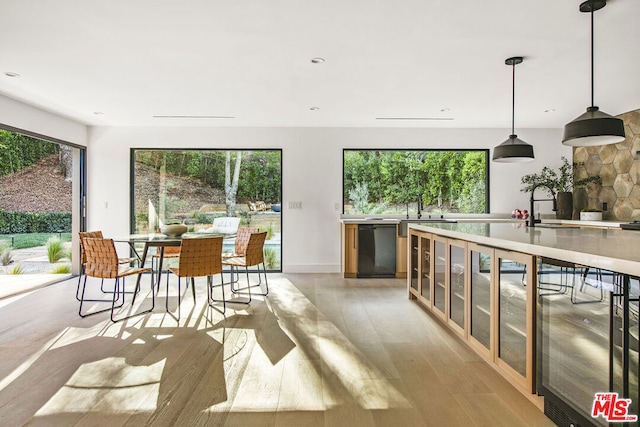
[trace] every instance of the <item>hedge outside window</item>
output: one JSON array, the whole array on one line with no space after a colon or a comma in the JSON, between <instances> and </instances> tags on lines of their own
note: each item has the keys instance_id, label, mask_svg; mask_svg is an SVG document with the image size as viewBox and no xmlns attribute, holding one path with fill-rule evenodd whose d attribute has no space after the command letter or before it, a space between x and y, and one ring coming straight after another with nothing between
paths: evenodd
<instances>
[{"instance_id":1,"label":"hedge outside window","mask_svg":"<svg viewBox=\"0 0 640 427\"><path fill-rule=\"evenodd\" d=\"M440 214L453 213L487 213L489 204L488 181L489 150L392 150L344 149L343 154L343 214L415 214L418 210L418 200L422 202L421 211Z\"/></svg>"}]
</instances>

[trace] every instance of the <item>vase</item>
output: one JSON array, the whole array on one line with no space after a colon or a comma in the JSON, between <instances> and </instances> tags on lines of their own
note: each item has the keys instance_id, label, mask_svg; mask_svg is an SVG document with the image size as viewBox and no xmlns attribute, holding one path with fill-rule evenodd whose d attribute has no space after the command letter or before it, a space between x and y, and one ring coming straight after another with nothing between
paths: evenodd
<instances>
[{"instance_id":1,"label":"vase","mask_svg":"<svg viewBox=\"0 0 640 427\"><path fill-rule=\"evenodd\" d=\"M556 213L556 219L572 219L573 211L573 196L572 192L558 192L556 195L557 208Z\"/></svg>"}]
</instances>

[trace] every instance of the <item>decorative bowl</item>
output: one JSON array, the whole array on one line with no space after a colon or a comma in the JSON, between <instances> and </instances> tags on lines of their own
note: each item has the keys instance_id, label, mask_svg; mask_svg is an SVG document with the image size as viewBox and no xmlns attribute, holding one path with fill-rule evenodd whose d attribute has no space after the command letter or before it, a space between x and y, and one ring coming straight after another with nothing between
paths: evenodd
<instances>
[{"instance_id":1,"label":"decorative bowl","mask_svg":"<svg viewBox=\"0 0 640 427\"><path fill-rule=\"evenodd\" d=\"M170 224L162 226L161 231L164 234L169 237L180 237L180 236L188 231L188 227L186 225L182 224Z\"/></svg>"}]
</instances>

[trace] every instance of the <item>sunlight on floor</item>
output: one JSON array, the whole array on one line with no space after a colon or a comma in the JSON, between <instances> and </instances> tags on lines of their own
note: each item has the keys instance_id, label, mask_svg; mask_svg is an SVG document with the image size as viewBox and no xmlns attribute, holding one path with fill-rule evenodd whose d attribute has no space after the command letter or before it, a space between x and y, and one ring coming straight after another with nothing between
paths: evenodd
<instances>
[{"instance_id":1,"label":"sunlight on floor","mask_svg":"<svg viewBox=\"0 0 640 427\"><path fill-rule=\"evenodd\" d=\"M0 382L0 391L31 368L57 352L73 354L76 349L84 354L68 362L78 364L74 371L67 371L71 366L55 368L68 376L34 415L42 417L78 413L118 414L141 411L153 412L158 410L160 399L172 398L161 390L176 363L182 363L181 352L187 352L187 363L197 363L198 358L190 354L190 346L201 347L198 351L206 351L208 364L200 375L208 375L201 387L216 388L216 396L208 399L204 412L230 412L321 411L343 405L354 405L367 410L411 407L410 403L372 362L286 278L269 278L272 291L268 298L254 298L251 305L228 310L226 318L210 309L200 296L195 305L191 299L182 300L183 317L178 324L163 311L163 303L150 315L136 317L124 322L114 324L107 320L87 324L87 328L69 327L50 340ZM95 348L97 352L85 355L87 348ZM130 355L126 357L106 356L105 354Z\"/></svg>"},{"instance_id":2,"label":"sunlight on floor","mask_svg":"<svg viewBox=\"0 0 640 427\"><path fill-rule=\"evenodd\" d=\"M35 416L41 416L59 413L66 413L96 411L115 411L119 412L152 411L156 409L161 377L164 369L165 361L160 361L149 366L131 366L122 358L106 358L102 360L81 365L75 373L57 393L37 412Z\"/></svg>"}]
</instances>

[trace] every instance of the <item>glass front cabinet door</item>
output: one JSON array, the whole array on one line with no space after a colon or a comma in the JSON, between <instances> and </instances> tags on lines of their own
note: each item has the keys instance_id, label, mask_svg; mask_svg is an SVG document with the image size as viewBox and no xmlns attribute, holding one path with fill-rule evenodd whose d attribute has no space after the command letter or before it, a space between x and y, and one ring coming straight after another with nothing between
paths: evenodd
<instances>
[{"instance_id":1,"label":"glass front cabinet door","mask_svg":"<svg viewBox=\"0 0 640 427\"><path fill-rule=\"evenodd\" d=\"M412 230L410 230L408 240L410 255L408 268L410 273L408 277L409 297L413 299L417 299L428 308L431 308L432 295L432 239L430 234Z\"/></svg>"},{"instance_id":2,"label":"glass front cabinet door","mask_svg":"<svg viewBox=\"0 0 640 427\"><path fill-rule=\"evenodd\" d=\"M534 341L535 333L534 310L535 295L534 268L533 256L521 253L499 250L495 250L497 294L495 298L495 329L497 342L495 356L497 365L504 374L511 379L512 383L528 393L534 393Z\"/></svg>"},{"instance_id":3,"label":"glass front cabinet door","mask_svg":"<svg viewBox=\"0 0 640 427\"><path fill-rule=\"evenodd\" d=\"M493 360L494 340L494 334L492 330L494 307L493 308L494 286L493 269L494 252L493 248L486 247L472 243L468 243L469 267L469 324L468 337L470 345L482 356L489 361Z\"/></svg>"},{"instance_id":4,"label":"glass front cabinet door","mask_svg":"<svg viewBox=\"0 0 640 427\"><path fill-rule=\"evenodd\" d=\"M447 320L451 327L461 335L464 336L466 327L465 304L467 297L466 274L467 269L466 262L466 242L458 240L448 239L448 250L449 264L448 262L447 293L448 301Z\"/></svg>"}]
</instances>

